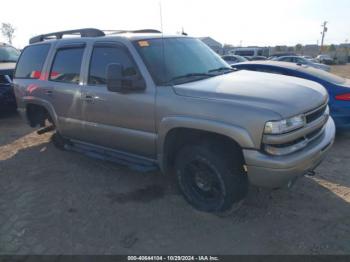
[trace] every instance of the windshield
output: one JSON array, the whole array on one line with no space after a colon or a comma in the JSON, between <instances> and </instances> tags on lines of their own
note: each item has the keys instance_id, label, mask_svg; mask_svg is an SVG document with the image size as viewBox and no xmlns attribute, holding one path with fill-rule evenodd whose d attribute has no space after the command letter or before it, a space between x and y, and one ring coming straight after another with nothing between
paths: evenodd
<instances>
[{"instance_id":1,"label":"windshield","mask_svg":"<svg viewBox=\"0 0 350 262\"><path fill-rule=\"evenodd\" d=\"M198 39L192 38L175 38L161 38L135 41L134 43L137 49L144 61L157 85L179 84L207 78L215 76L219 74L232 71L231 67L204 43Z\"/></svg>"},{"instance_id":2,"label":"windshield","mask_svg":"<svg viewBox=\"0 0 350 262\"><path fill-rule=\"evenodd\" d=\"M18 58L19 58L20 52L16 49L10 46L0 46L0 62L17 62Z\"/></svg>"}]
</instances>

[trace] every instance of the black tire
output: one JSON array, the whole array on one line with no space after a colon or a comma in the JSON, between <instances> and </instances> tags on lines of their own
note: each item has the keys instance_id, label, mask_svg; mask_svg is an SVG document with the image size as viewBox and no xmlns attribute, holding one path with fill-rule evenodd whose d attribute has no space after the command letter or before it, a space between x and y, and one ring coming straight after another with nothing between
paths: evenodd
<instances>
[{"instance_id":1,"label":"black tire","mask_svg":"<svg viewBox=\"0 0 350 262\"><path fill-rule=\"evenodd\" d=\"M52 136L51 139L55 147L59 149L60 150L65 150L66 146L68 143L67 139L63 138L57 130Z\"/></svg>"},{"instance_id":2,"label":"black tire","mask_svg":"<svg viewBox=\"0 0 350 262\"><path fill-rule=\"evenodd\" d=\"M230 210L236 204L238 205L248 192L248 181L247 176L243 169L243 161L239 154L231 149L228 153L226 150L219 151L220 147L207 145L194 145L192 146L187 146L180 150L175 161L175 170L179 187L186 200L195 208L201 211L220 213Z\"/></svg>"}]
</instances>

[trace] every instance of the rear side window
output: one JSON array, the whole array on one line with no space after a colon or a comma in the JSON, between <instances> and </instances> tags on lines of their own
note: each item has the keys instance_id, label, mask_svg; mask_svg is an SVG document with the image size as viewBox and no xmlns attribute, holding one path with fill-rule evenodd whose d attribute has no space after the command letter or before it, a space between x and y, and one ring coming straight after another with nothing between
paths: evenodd
<instances>
[{"instance_id":1,"label":"rear side window","mask_svg":"<svg viewBox=\"0 0 350 262\"><path fill-rule=\"evenodd\" d=\"M83 54L85 49L83 48L71 48L59 49L56 54L54 59L50 73L50 80L58 82L70 83L79 84L80 78L80 72Z\"/></svg>"},{"instance_id":2,"label":"rear side window","mask_svg":"<svg viewBox=\"0 0 350 262\"><path fill-rule=\"evenodd\" d=\"M98 47L98 46L94 48L92 55L90 66L88 83L91 85L106 85L107 81L106 78L106 74L107 66L112 63L120 63L123 67L123 76L132 76L137 74L135 66L131 58L128 53L124 48L116 46L104 46Z\"/></svg>"},{"instance_id":3,"label":"rear side window","mask_svg":"<svg viewBox=\"0 0 350 262\"><path fill-rule=\"evenodd\" d=\"M46 44L44 45L36 45L25 48L18 62L15 74L15 78L21 78L36 79L40 78L45 60L50 48L50 45Z\"/></svg>"}]
</instances>

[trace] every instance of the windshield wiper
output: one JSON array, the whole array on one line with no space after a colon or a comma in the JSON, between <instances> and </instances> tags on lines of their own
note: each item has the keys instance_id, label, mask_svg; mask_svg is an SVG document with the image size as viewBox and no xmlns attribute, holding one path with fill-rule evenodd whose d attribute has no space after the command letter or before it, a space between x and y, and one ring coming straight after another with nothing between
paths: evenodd
<instances>
[{"instance_id":1,"label":"windshield wiper","mask_svg":"<svg viewBox=\"0 0 350 262\"><path fill-rule=\"evenodd\" d=\"M207 71L210 73L211 72L217 72L226 71L230 72L235 71L233 68L229 67L221 67Z\"/></svg>"},{"instance_id":2,"label":"windshield wiper","mask_svg":"<svg viewBox=\"0 0 350 262\"><path fill-rule=\"evenodd\" d=\"M214 74L204 73L188 73L188 74L177 76L172 78L171 81L172 81L184 78L186 79L187 78L198 77L202 77L206 78L207 77L211 77L215 76Z\"/></svg>"}]
</instances>

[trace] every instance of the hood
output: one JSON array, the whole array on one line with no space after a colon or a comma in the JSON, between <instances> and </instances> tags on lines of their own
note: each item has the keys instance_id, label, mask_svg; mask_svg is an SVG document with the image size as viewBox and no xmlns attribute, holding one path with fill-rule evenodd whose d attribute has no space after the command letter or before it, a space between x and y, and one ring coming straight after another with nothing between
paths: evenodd
<instances>
[{"instance_id":1,"label":"hood","mask_svg":"<svg viewBox=\"0 0 350 262\"><path fill-rule=\"evenodd\" d=\"M328 98L327 91L318 83L303 79L275 74L241 70L227 74L221 75L203 80L183 84L174 86L175 93L179 95L200 98L221 100L227 102L242 104L247 106L271 110L285 118L312 110L327 102Z\"/></svg>"}]
</instances>

